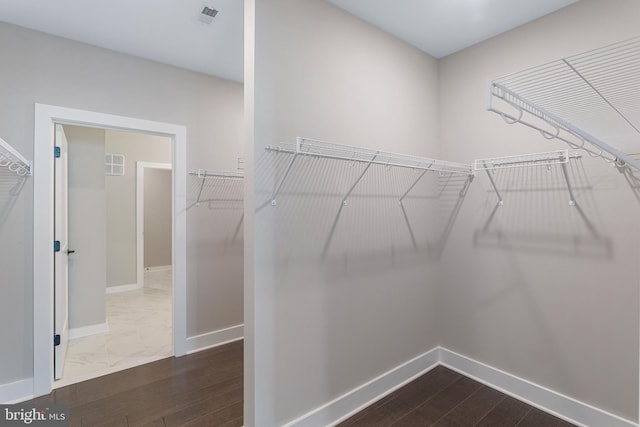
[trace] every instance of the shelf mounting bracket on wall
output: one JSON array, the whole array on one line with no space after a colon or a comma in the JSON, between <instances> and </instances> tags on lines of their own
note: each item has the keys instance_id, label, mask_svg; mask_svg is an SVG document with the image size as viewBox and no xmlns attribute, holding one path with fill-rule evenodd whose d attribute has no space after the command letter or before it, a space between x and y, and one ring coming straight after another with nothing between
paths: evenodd
<instances>
[{"instance_id":1,"label":"shelf mounting bracket on wall","mask_svg":"<svg viewBox=\"0 0 640 427\"><path fill-rule=\"evenodd\" d=\"M410 193L413 189L424 176L428 171L428 169L424 169L420 174L417 179L413 182L404 194L399 198L398 203L401 205L406 196Z\"/></svg>"}]
</instances>

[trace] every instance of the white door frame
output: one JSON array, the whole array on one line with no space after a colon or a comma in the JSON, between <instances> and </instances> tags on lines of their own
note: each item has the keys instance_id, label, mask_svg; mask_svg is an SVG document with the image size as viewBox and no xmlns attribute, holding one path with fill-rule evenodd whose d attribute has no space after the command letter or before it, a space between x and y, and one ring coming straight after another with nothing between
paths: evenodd
<instances>
[{"instance_id":1,"label":"white door frame","mask_svg":"<svg viewBox=\"0 0 640 427\"><path fill-rule=\"evenodd\" d=\"M141 289L144 285L144 237L143 233L144 227L144 171L146 168L167 170L172 170L172 164L138 161L136 164L136 227L137 257L137 287Z\"/></svg>"},{"instance_id":2,"label":"white door frame","mask_svg":"<svg viewBox=\"0 0 640 427\"><path fill-rule=\"evenodd\" d=\"M50 393L53 387L54 368L53 363L53 306L54 302L53 211L54 192L53 183L53 162L55 123L129 131L164 136L172 138L173 170L173 228L172 232L173 294L173 337L174 353L176 357L186 354L186 177L186 127L178 125L35 103L33 178L34 192L34 260L33 279L34 317L33 354L34 370L33 393L36 397Z\"/></svg>"}]
</instances>

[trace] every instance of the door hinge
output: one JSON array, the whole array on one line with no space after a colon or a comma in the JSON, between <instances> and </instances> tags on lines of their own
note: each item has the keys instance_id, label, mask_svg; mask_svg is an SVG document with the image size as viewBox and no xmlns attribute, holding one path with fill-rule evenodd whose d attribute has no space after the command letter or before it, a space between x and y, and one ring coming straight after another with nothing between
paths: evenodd
<instances>
[{"instance_id":1,"label":"door hinge","mask_svg":"<svg viewBox=\"0 0 640 427\"><path fill-rule=\"evenodd\" d=\"M60 241L56 240L55 242L54 240L54 252L60 252L61 249L61 245Z\"/></svg>"},{"instance_id":2,"label":"door hinge","mask_svg":"<svg viewBox=\"0 0 640 427\"><path fill-rule=\"evenodd\" d=\"M55 146L54 149L54 158L60 158L61 156L61 148L59 146Z\"/></svg>"},{"instance_id":3,"label":"door hinge","mask_svg":"<svg viewBox=\"0 0 640 427\"><path fill-rule=\"evenodd\" d=\"M61 338L60 334L54 334L54 347L57 346L59 346L61 343Z\"/></svg>"}]
</instances>

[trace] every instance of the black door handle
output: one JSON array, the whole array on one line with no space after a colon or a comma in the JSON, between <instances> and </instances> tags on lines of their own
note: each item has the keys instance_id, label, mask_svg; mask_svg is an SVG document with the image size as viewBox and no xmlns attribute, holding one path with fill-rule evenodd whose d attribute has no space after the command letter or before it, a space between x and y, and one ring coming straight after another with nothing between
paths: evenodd
<instances>
[{"instance_id":1,"label":"black door handle","mask_svg":"<svg viewBox=\"0 0 640 427\"><path fill-rule=\"evenodd\" d=\"M67 250L67 254L69 255L74 253L77 251L73 250Z\"/></svg>"}]
</instances>

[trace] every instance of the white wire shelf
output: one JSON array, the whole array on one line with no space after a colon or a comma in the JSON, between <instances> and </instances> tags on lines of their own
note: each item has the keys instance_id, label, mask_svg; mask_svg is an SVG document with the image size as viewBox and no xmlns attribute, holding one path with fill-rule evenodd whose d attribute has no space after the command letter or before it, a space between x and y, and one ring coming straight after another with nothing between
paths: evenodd
<instances>
[{"instance_id":1,"label":"white wire shelf","mask_svg":"<svg viewBox=\"0 0 640 427\"><path fill-rule=\"evenodd\" d=\"M375 164L393 167L411 168L412 169L464 174L468 175L473 173L471 165L434 159L375 150L347 145L304 138L297 138L296 144L286 143L268 146L267 151L281 151L308 156Z\"/></svg>"},{"instance_id":2,"label":"white wire shelf","mask_svg":"<svg viewBox=\"0 0 640 427\"><path fill-rule=\"evenodd\" d=\"M196 207L199 207L202 200L202 196L206 181L220 181L222 184L226 181L230 181L232 182L239 181L244 179L244 173L234 172L214 171L203 169L198 169L194 172L190 172L189 175L202 179L197 197L195 204Z\"/></svg>"},{"instance_id":3,"label":"white wire shelf","mask_svg":"<svg viewBox=\"0 0 640 427\"><path fill-rule=\"evenodd\" d=\"M560 150L541 153L535 153L520 155L492 158L476 159L474 163L474 170L494 170L508 168L542 166L548 166L558 164L567 163L570 158L579 158L577 154L569 155L568 150Z\"/></svg>"},{"instance_id":4,"label":"white wire shelf","mask_svg":"<svg viewBox=\"0 0 640 427\"><path fill-rule=\"evenodd\" d=\"M0 167L5 167L20 176L27 176L31 175L31 162L29 161L10 145L0 137Z\"/></svg>"},{"instance_id":5,"label":"white wire shelf","mask_svg":"<svg viewBox=\"0 0 640 427\"><path fill-rule=\"evenodd\" d=\"M347 199L367 172L371 165L381 165L389 168L396 167L413 169L418 172L423 171L409 188L399 199L400 203L428 171L474 176L473 165L407 155L375 150L330 142L298 137L295 143L282 143L265 147L267 151L279 153L287 153L292 155L286 167L283 175L276 186L272 194L271 201L272 207L277 205L276 199L296 160L300 156L334 159L356 163L361 163L367 165L342 199L342 206L346 205Z\"/></svg>"},{"instance_id":6,"label":"white wire shelf","mask_svg":"<svg viewBox=\"0 0 640 427\"><path fill-rule=\"evenodd\" d=\"M499 114L509 124L519 123L540 131L545 138L563 140L573 149L584 149L591 157L599 157L620 167L627 166L640 169L640 161L626 153L640 151L640 36L632 39L574 56L568 57L494 80L489 84L488 110Z\"/></svg>"},{"instance_id":7,"label":"white wire shelf","mask_svg":"<svg viewBox=\"0 0 640 427\"><path fill-rule=\"evenodd\" d=\"M567 165L570 159L578 159L581 157L576 154L569 154L569 150L565 149L556 151L502 157L478 159L474 161L474 169L477 171L482 170L486 171L489 180L498 198L498 206L504 205L504 200L493 178L492 173L498 170L504 169L543 166L549 168L553 165L560 165L562 169L563 175L567 186L569 197L569 204L574 207L576 203L567 169Z\"/></svg>"}]
</instances>

